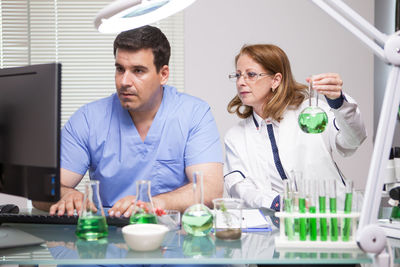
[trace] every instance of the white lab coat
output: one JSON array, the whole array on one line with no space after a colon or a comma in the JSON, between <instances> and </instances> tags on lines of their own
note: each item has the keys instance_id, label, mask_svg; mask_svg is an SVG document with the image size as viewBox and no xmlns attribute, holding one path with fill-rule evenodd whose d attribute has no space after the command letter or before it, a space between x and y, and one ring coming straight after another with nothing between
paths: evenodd
<instances>
[{"instance_id":1,"label":"white lab coat","mask_svg":"<svg viewBox=\"0 0 400 267\"><path fill-rule=\"evenodd\" d=\"M294 172L302 172L303 179L333 179L337 180L338 209L342 210L344 197L344 182L332 156L334 150L343 156L348 156L354 153L366 137L366 131L357 105L353 99L346 95L346 100L341 107L335 110L330 108L326 102L320 101L320 106L328 115L328 126L322 134L305 134L298 125L298 116L303 109L308 106L308 100L304 101L298 108L286 110L278 127L277 145L279 150L279 154L285 173L290 180ZM263 149L262 142L269 142L265 135L259 134L251 116L240 122L228 131L225 137L226 159L224 167L225 181L225 196L237 197L243 199L248 207L256 208L261 207L270 208L275 197L282 192L282 183L278 187L273 181L282 181L276 169L270 168L271 164L266 163L271 160L272 151L259 151Z\"/></svg>"}]
</instances>

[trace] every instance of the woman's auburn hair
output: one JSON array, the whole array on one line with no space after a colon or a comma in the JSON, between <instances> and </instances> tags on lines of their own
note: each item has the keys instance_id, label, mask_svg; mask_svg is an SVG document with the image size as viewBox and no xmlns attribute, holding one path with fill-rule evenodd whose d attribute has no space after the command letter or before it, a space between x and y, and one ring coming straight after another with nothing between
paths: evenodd
<instances>
[{"instance_id":1,"label":"woman's auburn hair","mask_svg":"<svg viewBox=\"0 0 400 267\"><path fill-rule=\"evenodd\" d=\"M265 100L265 104L263 108L263 118L271 118L277 121L282 121L284 111L291 106L297 108L304 100L308 95L307 86L295 81L292 74L289 60L284 51L276 45L268 44L258 44L254 45L244 45L241 49L239 53L235 58L235 66L240 56L245 55L250 57L259 64L270 74L274 75L281 72L282 77L281 82L274 92L272 91ZM252 115L253 111L252 107L243 104L237 94L229 103L227 109L229 113L236 113L241 118L246 118Z\"/></svg>"}]
</instances>

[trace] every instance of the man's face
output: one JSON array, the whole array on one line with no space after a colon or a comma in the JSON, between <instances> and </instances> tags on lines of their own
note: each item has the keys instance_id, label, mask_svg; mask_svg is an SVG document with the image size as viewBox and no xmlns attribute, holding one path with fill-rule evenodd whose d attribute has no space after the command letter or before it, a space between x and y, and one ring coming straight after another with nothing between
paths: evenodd
<instances>
[{"instance_id":1,"label":"man's face","mask_svg":"<svg viewBox=\"0 0 400 267\"><path fill-rule=\"evenodd\" d=\"M167 65L163 66L158 73L154 64L154 57L151 49L142 49L134 52L129 50L117 49L115 59L115 82L118 95L122 107L130 111L130 113L135 112L147 112L158 108L161 102L163 93L162 86L167 82L169 74L169 69Z\"/></svg>"}]
</instances>

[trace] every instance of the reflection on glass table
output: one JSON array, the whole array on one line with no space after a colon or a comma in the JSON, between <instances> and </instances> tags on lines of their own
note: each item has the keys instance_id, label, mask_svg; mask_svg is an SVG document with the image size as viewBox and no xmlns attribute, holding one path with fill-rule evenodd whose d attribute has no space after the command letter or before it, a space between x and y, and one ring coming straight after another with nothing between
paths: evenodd
<instances>
[{"instance_id":1,"label":"reflection on glass table","mask_svg":"<svg viewBox=\"0 0 400 267\"><path fill-rule=\"evenodd\" d=\"M76 227L72 225L15 224L11 226L27 232L46 240L46 245L26 248L24 250L16 249L0 250L1 264L53 264L140 264L190 264L194 261L199 264L278 264L338 263L343 264L370 263L371 259L364 253L355 254L347 253L292 252L276 251L274 244L274 238L278 231L266 232L245 232L239 240L233 241L225 241L218 239L212 234L202 237L188 236L183 230L171 231L168 235L159 249L149 252L137 252L129 250L122 237L121 228L109 227L109 234L106 239L94 242L77 239L74 233Z\"/></svg>"},{"instance_id":2,"label":"reflection on glass table","mask_svg":"<svg viewBox=\"0 0 400 267\"><path fill-rule=\"evenodd\" d=\"M198 236L186 235L184 238L182 249L184 255L187 257L197 258L202 257L212 257L215 253L215 244L214 240L211 236L211 235L202 236Z\"/></svg>"}]
</instances>

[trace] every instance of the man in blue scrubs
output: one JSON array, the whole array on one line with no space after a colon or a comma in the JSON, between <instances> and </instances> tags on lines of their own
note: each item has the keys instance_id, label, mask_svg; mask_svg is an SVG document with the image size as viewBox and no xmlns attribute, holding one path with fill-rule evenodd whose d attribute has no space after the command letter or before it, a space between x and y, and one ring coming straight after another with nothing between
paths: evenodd
<instances>
[{"instance_id":1,"label":"man in blue scrubs","mask_svg":"<svg viewBox=\"0 0 400 267\"><path fill-rule=\"evenodd\" d=\"M211 206L211 200L222 196L223 181L222 168L223 156L218 131L208 104L197 98L179 92L173 87L166 85L169 75L170 44L164 34L157 27L145 26L140 28L120 33L114 41L115 71L115 81L117 92L109 97L98 100L83 106L71 117L62 130L61 143L61 200L50 207L50 214L72 215L75 209L80 211L83 194L74 189L88 169L91 180L100 180L100 195L104 206L110 206L109 215L130 217L132 210L132 205L136 192L136 181L142 179L151 180L151 192L155 207L167 209L177 209L182 212L193 203L192 188L192 175L194 171L202 171L204 179L204 204Z\"/></svg>"}]
</instances>

